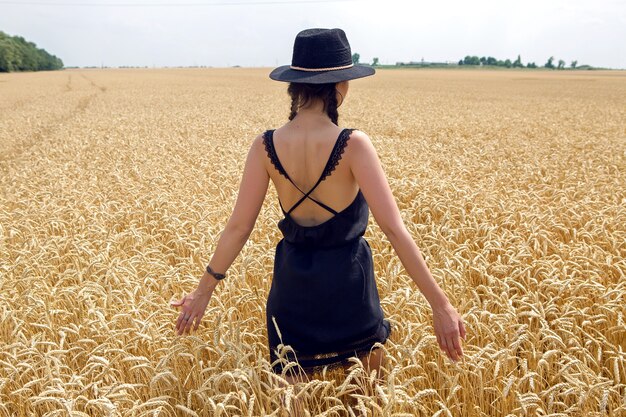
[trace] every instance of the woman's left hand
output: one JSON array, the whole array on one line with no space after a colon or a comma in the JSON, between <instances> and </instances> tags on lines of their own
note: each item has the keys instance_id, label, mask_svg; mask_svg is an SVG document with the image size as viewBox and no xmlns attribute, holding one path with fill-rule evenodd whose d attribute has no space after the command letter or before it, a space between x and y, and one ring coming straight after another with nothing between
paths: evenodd
<instances>
[{"instance_id":1,"label":"woman's left hand","mask_svg":"<svg viewBox=\"0 0 626 417\"><path fill-rule=\"evenodd\" d=\"M181 311L176 324L176 329L179 336L186 332L190 334L193 326L193 330L197 330L207 307L213 292L213 288L201 293L196 290L184 296L181 300L171 302L170 305L175 307L182 306ZM195 319L195 327L193 324Z\"/></svg>"}]
</instances>

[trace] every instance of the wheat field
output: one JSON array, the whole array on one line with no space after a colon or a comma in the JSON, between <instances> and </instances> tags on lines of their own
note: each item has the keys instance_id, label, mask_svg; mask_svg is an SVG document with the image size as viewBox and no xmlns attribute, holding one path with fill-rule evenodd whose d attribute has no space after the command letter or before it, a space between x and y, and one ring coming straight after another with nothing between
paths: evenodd
<instances>
[{"instance_id":1,"label":"wheat field","mask_svg":"<svg viewBox=\"0 0 626 417\"><path fill-rule=\"evenodd\" d=\"M111 69L0 75L0 416L283 416L292 412L297 401L312 416L626 416L626 71L379 70L374 77L352 81L346 102L339 109L339 125L366 131L376 147L404 220L434 276L465 321L464 361L453 364L437 346L429 307L372 217L365 237L371 244L382 307L394 330L385 345L387 380L378 385L355 358L347 371L321 374L309 383L284 389L271 374L265 327L265 304L272 277L274 247L282 236L276 225L282 216L272 184L251 237L216 290L198 331L181 337L174 333L179 310L168 304L196 287L234 205L248 147L257 134L286 123L289 109L286 84L270 81L268 68L201 69Z\"/></svg>"}]
</instances>

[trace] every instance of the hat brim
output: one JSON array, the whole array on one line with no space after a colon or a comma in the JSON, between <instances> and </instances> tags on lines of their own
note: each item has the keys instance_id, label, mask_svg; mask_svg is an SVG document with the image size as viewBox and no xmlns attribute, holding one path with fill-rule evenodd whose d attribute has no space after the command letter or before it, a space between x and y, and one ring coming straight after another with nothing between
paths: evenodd
<instances>
[{"instance_id":1,"label":"hat brim","mask_svg":"<svg viewBox=\"0 0 626 417\"><path fill-rule=\"evenodd\" d=\"M309 83L313 84L334 83L354 79L361 78L375 74L375 68L368 66L356 64L349 68L338 70L316 71L304 71L291 69L289 64L275 68L269 75L271 79L278 81L300 83Z\"/></svg>"}]
</instances>

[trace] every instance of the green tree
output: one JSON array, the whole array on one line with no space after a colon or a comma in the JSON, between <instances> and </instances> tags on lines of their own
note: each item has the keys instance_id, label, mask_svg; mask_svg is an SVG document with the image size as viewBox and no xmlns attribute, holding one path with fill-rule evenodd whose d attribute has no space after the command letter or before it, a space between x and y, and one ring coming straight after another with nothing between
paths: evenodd
<instances>
[{"instance_id":1,"label":"green tree","mask_svg":"<svg viewBox=\"0 0 626 417\"><path fill-rule=\"evenodd\" d=\"M508 68L511 68L512 64L511 60L510 59L506 59L504 62L504 66Z\"/></svg>"},{"instance_id":2,"label":"green tree","mask_svg":"<svg viewBox=\"0 0 626 417\"><path fill-rule=\"evenodd\" d=\"M575 69L578 63L577 60L573 60L570 65L572 69Z\"/></svg>"},{"instance_id":3,"label":"green tree","mask_svg":"<svg viewBox=\"0 0 626 417\"><path fill-rule=\"evenodd\" d=\"M553 69L554 67L553 60L554 62L554 58L555 57L551 56L546 63L545 65L544 63L544 67L547 68Z\"/></svg>"},{"instance_id":4,"label":"green tree","mask_svg":"<svg viewBox=\"0 0 626 417\"><path fill-rule=\"evenodd\" d=\"M17 67L20 63L18 54L16 49L12 42L8 39L0 37L0 72L9 72L17 70Z\"/></svg>"},{"instance_id":5,"label":"green tree","mask_svg":"<svg viewBox=\"0 0 626 417\"><path fill-rule=\"evenodd\" d=\"M379 58L378 57L374 57L373 59L372 66L377 66L379 62Z\"/></svg>"},{"instance_id":6,"label":"green tree","mask_svg":"<svg viewBox=\"0 0 626 417\"><path fill-rule=\"evenodd\" d=\"M27 41L22 36L10 36L0 31L0 72L22 71L54 70L63 68L63 63L60 59L44 50L37 47L34 43Z\"/></svg>"},{"instance_id":7,"label":"green tree","mask_svg":"<svg viewBox=\"0 0 626 417\"><path fill-rule=\"evenodd\" d=\"M469 55L465 57L463 61L464 65L480 65L480 58L477 56L469 56Z\"/></svg>"},{"instance_id":8,"label":"green tree","mask_svg":"<svg viewBox=\"0 0 626 417\"><path fill-rule=\"evenodd\" d=\"M537 68L537 65L533 62L529 62L526 67L529 68Z\"/></svg>"},{"instance_id":9,"label":"green tree","mask_svg":"<svg viewBox=\"0 0 626 417\"><path fill-rule=\"evenodd\" d=\"M523 67L523 65L521 61L521 55L520 57L519 53L517 58L513 63L513 67Z\"/></svg>"},{"instance_id":10,"label":"green tree","mask_svg":"<svg viewBox=\"0 0 626 417\"><path fill-rule=\"evenodd\" d=\"M491 65L493 66L497 65L497 59L494 57L490 57L492 56L488 57L487 58L487 65Z\"/></svg>"},{"instance_id":11,"label":"green tree","mask_svg":"<svg viewBox=\"0 0 626 417\"><path fill-rule=\"evenodd\" d=\"M352 60L354 64L358 64L360 59L360 54L356 53L353 53L352 56Z\"/></svg>"},{"instance_id":12,"label":"green tree","mask_svg":"<svg viewBox=\"0 0 626 417\"><path fill-rule=\"evenodd\" d=\"M558 62L558 66L557 69L564 69L565 67L566 62L564 60L560 59Z\"/></svg>"}]
</instances>

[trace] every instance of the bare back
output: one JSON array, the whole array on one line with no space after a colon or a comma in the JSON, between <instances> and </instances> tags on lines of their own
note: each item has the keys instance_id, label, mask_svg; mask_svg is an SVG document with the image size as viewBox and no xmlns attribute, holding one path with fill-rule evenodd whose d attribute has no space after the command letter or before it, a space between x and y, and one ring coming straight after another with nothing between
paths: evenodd
<instances>
[{"instance_id":1,"label":"bare back","mask_svg":"<svg viewBox=\"0 0 626 417\"><path fill-rule=\"evenodd\" d=\"M280 203L287 212L303 198L303 193L307 193L316 185L328 162L334 147L343 129L335 126L307 130L303 128L284 126L273 131L273 143L275 155L283 169L295 184L295 187L280 171L267 154L264 164L277 191ZM358 185L348 163L338 162L334 166L331 173L323 178L309 195L313 199L329 207L336 212L340 212L353 202L359 190ZM309 198L305 198L289 214L297 224L307 227L319 225L333 217L335 214ZM349 152L347 142L345 148L340 149L343 154Z\"/></svg>"}]
</instances>

